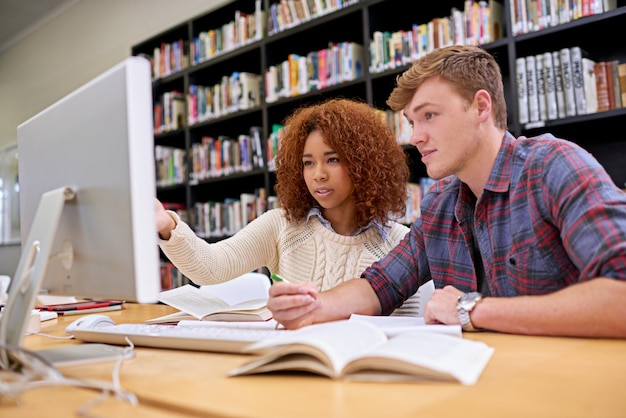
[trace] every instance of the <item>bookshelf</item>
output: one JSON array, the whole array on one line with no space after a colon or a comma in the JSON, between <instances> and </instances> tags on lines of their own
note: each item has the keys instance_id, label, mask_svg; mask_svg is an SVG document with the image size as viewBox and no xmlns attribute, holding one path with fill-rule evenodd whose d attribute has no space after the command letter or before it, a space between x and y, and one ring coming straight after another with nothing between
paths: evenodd
<instances>
[{"instance_id":1,"label":"bookshelf","mask_svg":"<svg viewBox=\"0 0 626 418\"><path fill-rule=\"evenodd\" d=\"M169 106L171 126L155 135L155 144L184 156L183 180L161 183L156 193L161 201L184 205L190 210L200 202L223 202L263 189L271 198L274 179L265 144L273 129L297 106L334 97L358 97L381 109L386 109L385 101L398 75L410 65L410 59L387 68L375 68L369 51L377 32L411 30L413 25L423 26L467 9L491 4L459 0L431 2L407 2L403 0L363 0L357 1L309 0L308 18L286 20L285 15L268 24L268 16L291 9L291 15L308 16L291 1L269 0L234 0L226 5L178 24L132 47L132 55L154 56L156 51L185 51L186 57L175 54L169 66L159 66L153 86L155 100L188 95L193 88L223 84L246 73L261 77L261 88L256 98L253 91L241 97L246 104L228 103L208 110L206 115L189 122L190 109L189 103L182 105L183 119L176 121L174 107L181 108L180 103ZM519 122L516 71L516 59L578 45L596 60L616 60L626 63L626 50L610 41L626 22L626 0L617 0L612 11L572 18L567 22L536 30L530 25L524 30L520 28L518 9L523 4L532 10L533 0L506 0L501 3L500 24L502 37L495 40L482 40L480 45L494 55L501 66L508 105L508 129L515 135L531 135L546 131L578 143L595 155L620 187L626 187L626 143L622 131L626 121L626 107L596 113L567 117L530 124ZM364 53L360 70L338 81L328 82L324 88L311 91L304 87L287 92L268 95L265 89L265 72L291 58L295 60L341 43L362 45ZM204 176L190 175L189 168L194 166L193 150L207 138L227 137L233 139L250 134L253 126L262 143L262 163L216 175ZM415 150L406 145L414 181L427 176ZM223 48L216 47L211 38L217 28L223 28ZM325 11L314 16L311 8L328 5ZM210 240L222 239L218 233L205 236ZM255 31L261 23L266 27L262 32ZM247 33L238 39L234 33ZM587 0L570 4L588 4ZM197 52L201 47L205 55Z\"/></svg>"}]
</instances>

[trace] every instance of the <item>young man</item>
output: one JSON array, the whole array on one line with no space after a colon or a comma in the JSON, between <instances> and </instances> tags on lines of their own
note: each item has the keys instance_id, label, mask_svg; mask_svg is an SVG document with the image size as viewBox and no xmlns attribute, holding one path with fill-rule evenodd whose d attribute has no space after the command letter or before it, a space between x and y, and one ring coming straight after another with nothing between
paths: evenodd
<instances>
[{"instance_id":1,"label":"young man","mask_svg":"<svg viewBox=\"0 0 626 418\"><path fill-rule=\"evenodd\" d=\"M393 110L402 110L413 128L411 142L420 152L429 176L439 179L422 201L422 215L401 243L386 256L365 270L360 279L350 280L324 293L306 284L279 283L271 287L269 306L277 320L289 328L348 317L351 313L387 315L426 281L433 279L437 289L424 310L426 323L461 324L465 330L483 329L520 334L626 338L626 194L617 188L606 172L590 154L575 144L546 135L533 138L514 138L506 129L506 107L499 67L491 55L477 47L454 46L436 50L423 57L401 76L387 102Z\"/></svg>"}]
</instances>

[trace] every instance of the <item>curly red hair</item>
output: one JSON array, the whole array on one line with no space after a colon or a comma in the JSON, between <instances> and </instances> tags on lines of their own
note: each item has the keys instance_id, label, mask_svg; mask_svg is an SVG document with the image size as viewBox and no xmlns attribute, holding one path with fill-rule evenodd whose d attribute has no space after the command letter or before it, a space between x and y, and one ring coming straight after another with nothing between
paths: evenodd
<instances>
[{"instance_id":1,"label":"curly red hair","mask_svg":"<svg viewBox=\"0 0 626 418\"><path fill-rule=\"evenodd\" d=\"M319 103L299 108L286 118L280 140L280 144L276 160L276 172L277 180L275 189L280 205L286 212L287 218L292 221L305 219L310 209L318 204L308 190L303 177L303 167L302 158L305 141L310 133L315 130L320 132L329 146L338 154L341 162L346 168L354 185L354 197L356 204L356 222L359 228L376 219L384 225L394 215L404 214L407 195L406 185L409 180L409 169L406 155L396 140L394 134L381 115L371 106L355 100L335 98Z\"/></svg>"}]
</instances>

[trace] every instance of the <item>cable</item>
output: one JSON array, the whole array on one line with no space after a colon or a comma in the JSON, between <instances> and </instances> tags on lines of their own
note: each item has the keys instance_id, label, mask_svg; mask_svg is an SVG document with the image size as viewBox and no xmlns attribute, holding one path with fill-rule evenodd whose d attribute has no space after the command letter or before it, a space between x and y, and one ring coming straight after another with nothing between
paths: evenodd
<instances>
[{"instance_id":1,"label":"cable","mask_svg":"<svg viewBox=\"0 0 626 418\"><path fill-rule=\"evenodd\" d=\"M86 417L91 416L89 411L109 396L114 395L116 399L135 405L139 404L137 398L132 392L124 390L121 386L119 374L122 363L126 360L134 357L134 346L128 338L126 340L129 344L117 358L112 373L112 383L100 382L66 377L52 364L36 352L21 347L9 346L0 342L0 349L4 350L7 354L17 365L15 370L0 370L0 397L5 396L15 399L20 405L20 396L27 391L35 388L49 386L71 386L83 388L100 390L101 392L96 398L78 407L76 411L79 416Z\"/></svg>"}]
</instances>

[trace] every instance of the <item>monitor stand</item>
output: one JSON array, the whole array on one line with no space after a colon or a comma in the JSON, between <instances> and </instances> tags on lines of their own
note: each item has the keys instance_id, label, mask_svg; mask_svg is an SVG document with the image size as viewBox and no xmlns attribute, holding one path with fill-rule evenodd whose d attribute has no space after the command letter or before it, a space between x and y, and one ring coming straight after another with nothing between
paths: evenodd
<instances>
[{"instance_id":1,"label":"monitor stand","mask_svg":"<svg viewBox=\"0 0 626 418\"><path fill-rule=\"evenodd\" d=\"M19 361L11 356L8 349L21 347L31 313L34 307L37 295L40 289L51 254L51 250L65 203L74 199L76 194L72 188L64 187L44 193L41 198L27 240L23 243L20 259L14 277L10 286L7 303L0 318L0 370L17 370L21 368ZM72 245L68 243L59 255L66 266L71 266L73 258Z\"/></svg>"}]
</instances>

